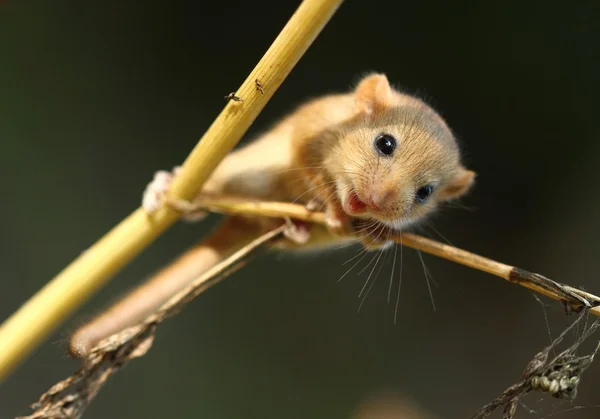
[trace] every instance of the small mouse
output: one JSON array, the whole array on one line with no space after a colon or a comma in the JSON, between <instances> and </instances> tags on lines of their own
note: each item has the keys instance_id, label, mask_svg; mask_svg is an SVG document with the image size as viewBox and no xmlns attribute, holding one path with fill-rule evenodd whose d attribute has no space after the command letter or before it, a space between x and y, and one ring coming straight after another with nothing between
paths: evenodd
<instances>
[{"instance_id":1,"label":"small mouse","mask_svg":"<svg viewBox=\"0 0 600 419\"><path fill-rule=\"evenodd\" d=\"M368 251L388 246L383 233L386 229L401 230L424 219L444 202L461 197L472 187L476 174L463 166L457 141L443 118L422 100L394 89L385 74L371 73L363 77L351 92L328 95L311 100L297 108L256 139L232 152L220 163L199 194L228 194L258 199L301 203L314 210L324 210L327 222L327 234L315 234L317 230L310 228L310 232L291 238L283 248L329 247L341 240L360 240ZM77 330L71 337L71 354L81 357L100 340L137 322L156 309L170 297L190 283L194 278L257 236L270 222L238 216L228 218L208 237L105 312ZM178 168L170 172L159 170L144 192L142 205L150 214L159 207ZM199 214L188 214L187 219L197 221Z\"/></svg>"}]
</instances>

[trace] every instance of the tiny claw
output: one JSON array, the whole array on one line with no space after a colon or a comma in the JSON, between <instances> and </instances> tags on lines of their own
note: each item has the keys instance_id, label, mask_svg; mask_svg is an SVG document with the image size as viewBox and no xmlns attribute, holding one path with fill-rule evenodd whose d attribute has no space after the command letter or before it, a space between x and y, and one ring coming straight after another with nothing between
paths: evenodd
<instances>
[{"instance_id":1,"label":"tiny claw","mask_svg":"<svg viewBox=\"0 0 600 419\"><path fill-rule=\"evenodd\" d=\"M319 203L316 199L313 199L311 200L305 204L305 208L309 211L315 211L319 208L320 204Z\"/></svg>"},{"instance_id":2,"label":"tiny claw","mask_svg":"<svg viewBox=\"0 0 600 419\"><path fill-rule=\"evenodd\" d=\"M343 224L341 220L335 217L331 216L326 216L325 220L327 225L328 229L334 232L339 232L344 229L343 228Z\"/></svg>"},{"instance_id":3,"label":"tiny claw","mask_svg":"<svg viewBox=\"0 0 600 419\"><path fill-rule=\"evenodd\" d=\"M162 170L155 172L153 179L146 187L143 193L142 202L142 206L146 212L151 213L155 212L159 208L166 193L173 179L173 173Z\"/></svg>"},{"instance_id":4,"label":"tiny claw","mask_svg":"<svg viewBox=\"0 0 600 419\"><path fill-rule=\"evenodd\" d=\"M303 245L307 243L310 238L310 233L308 230L308 225L305 223L294 221L295 222L290 221L288 223L288 227L283 233L285 237L286 237L296 244Z\"/></svg>"},{"instance_id":5,"label":"tiny claw","mask_svg":"<svg viewBox=\"0 0 600 419\"><path fill-rule=\"evenodd\" d=\"M163 170L155 172L153 179L145 188L142 199L142 208L149 214L151 214L159 209L161 205L164 201L174 209L182 213L181 217L184 221L195 222L203 219L206 215L206 211L200 211L194 207L193 203L168 197L168 190L174 178L181 170L181 166L174 166L171 172Z\"/></svg>"}]
</instances>

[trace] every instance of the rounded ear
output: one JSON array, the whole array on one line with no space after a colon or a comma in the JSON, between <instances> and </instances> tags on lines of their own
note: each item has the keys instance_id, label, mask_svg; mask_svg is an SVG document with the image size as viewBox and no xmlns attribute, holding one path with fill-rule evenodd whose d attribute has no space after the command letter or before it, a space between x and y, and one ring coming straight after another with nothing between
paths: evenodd
<instances>
[{"instance_id":1,"label":"rounded ear","mask_svg":"<svg viewBox=\"0 0 600 419\"><path fill-rule=\"evenodd\" d=\"M355 90L355 96L356 110L360 113L364 113L368 115L372 114L390 105L392 101L393 91L385 74L372 74L363 78L359 83Z\"/></svg>"},{"instance_id":2,"label":"rounded ear","mask_svg":"<svg viewBox=\"0 0 600 419\"><path fill-rule=\"evenodd\" d=\"M475 171L468 170L461 166L452 179L448 184L446 184L440 192L440 200L444 201L454 199L459 197L465 194L472 186L474 182L476 175Z\"/></svg>"}]
</instances>

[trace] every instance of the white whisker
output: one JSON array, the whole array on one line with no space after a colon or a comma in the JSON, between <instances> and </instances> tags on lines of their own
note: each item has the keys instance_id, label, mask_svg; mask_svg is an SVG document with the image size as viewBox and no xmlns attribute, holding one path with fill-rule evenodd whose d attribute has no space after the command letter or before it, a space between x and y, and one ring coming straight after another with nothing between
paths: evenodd
<instances>
[{"instance_id":1,"label":"white whisker","mask_svg":"<svg viewBox=\"0 0 600 419\"><path fill-rule=\"evenodd\" d=\"M400 271L398 283L398 287L396 300L394 316L394 324L398 323L397 322L397 316L399 304L401 286L403 269L403 251L402 236L400 236Z\"/></svg>"}]
</instances>

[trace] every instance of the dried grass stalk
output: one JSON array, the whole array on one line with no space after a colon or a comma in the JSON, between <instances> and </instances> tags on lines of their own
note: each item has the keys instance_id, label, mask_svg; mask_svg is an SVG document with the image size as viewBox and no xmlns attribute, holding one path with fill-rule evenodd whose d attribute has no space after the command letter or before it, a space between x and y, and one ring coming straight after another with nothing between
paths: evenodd
<instances>
[{"instance_id":1,"label":"dried grass stalk","mask_svg":"<svg viewBox=\"0 0 600 419\"><path fill-rule=\"evenodd\" d=\"M18 419L68 419L80 418L110 376L117 372L131 360L146 354L153 342L156 327L166 319L178 313L194 298L242 266L250 255L267 243L278 238L288 226L284 225L257 238L200 276L187 287L173 297L158 310L138 324L106 338L93 348L84 361L82 368L71 376L51 387L32 407L35 411L30 415Z\"/></svg>"}]
</instances>

